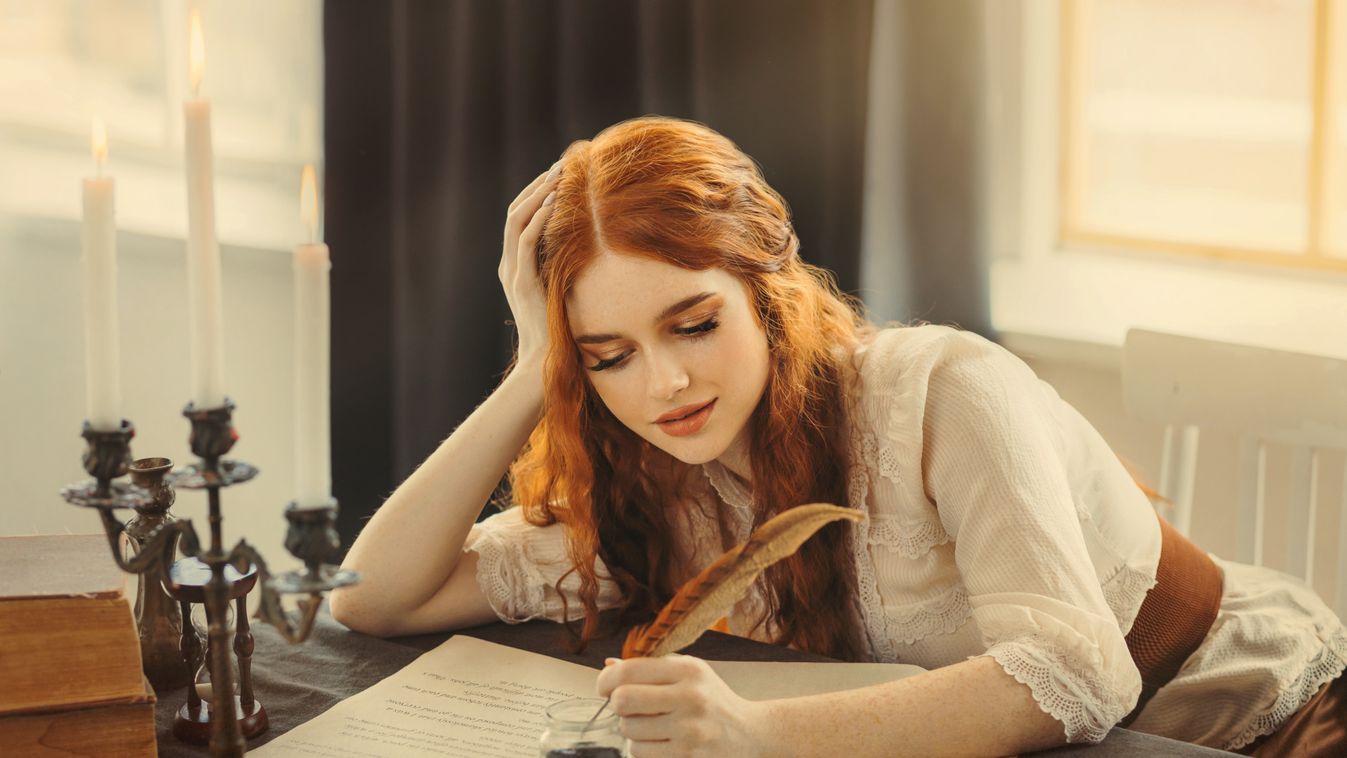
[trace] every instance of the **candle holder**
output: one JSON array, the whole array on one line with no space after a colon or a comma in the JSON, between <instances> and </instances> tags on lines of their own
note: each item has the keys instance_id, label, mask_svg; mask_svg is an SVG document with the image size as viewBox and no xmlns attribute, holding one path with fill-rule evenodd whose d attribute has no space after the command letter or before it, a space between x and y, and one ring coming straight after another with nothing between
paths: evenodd
<instances>
[{"instance_id":1,"label":"candle holder","mask_svg":"<svg viewBox=\"0 0 1347 758\"><path fill-rule=\"evenodd\" d=\"M88 445L83 456L83 467L96 479L64 486L59 493L73 505L98 509L114 561L125 572L137 574L165 571L172 554L171 549L175 539L181 536L183 544L195 547L196 537L187 521L163 522L141 533L141 552L130 558L124 557L118 540L127 527L111 514L115 508L143 508L152 503L155 496L141 487L111 480L125 475L131 466L130 441L134 434L134 427L129 420L122 420L119 430L106 431L94 430L86 420L82 433Z\"/></svg>"},{"instance_id":2,"label":"candle holder","mask_svg":"<svg viewBox=\"0 0 1347 758\"><path fill-rule=\"evenodd\" d=\"M146 572L137 575L137 594L134 612L140 639L142 660L145 674L157 692L163 693L186 685L192 678L191 662L184 662L180 647L184 620L179 605L167 592L157 573ZM176 495L172 485L166 478L173 464L169 458L141 458L130 465L131 483L150 494L149 502L135 507L136 515L127 521L124 527L130 547L135 555L153 548L163 551L158 565L171 565L177 552L176 540L167 540L152 548L147 541L163 525L178 520L167 510L173 505Z\"/></svg>"},{"instance_id":3,"label":"candle holder","mask_svg":"<svg viewBox=\"0 0 1347 758\"><path fill-rule=\"evenodd\" d=\"M82 458L83 467L94 479L90 481L68 485L60 491L63 498L74 505L104 509L142 505L149 501L150 495L140 488L112 481L126 474L131 464L130 441L134 436L134 425L124 418L117 430L95 430L88 421L84 422L81 435L86 441L86 448Z\"/></svg>"},{"instance_id":4,"label":"candle holder","mask_svg":"<svg viewBox=\"0 0 1347 758\"><path fill-rule=\"evenodd\" d=\"M243 539L226 554L222 549L220 489L251 480L259 471L249 463L223 458L239 438L232 424L233 402L227 398L221 407L200 409L190 402L182 412L192 425L188 445L200 460L167 475L167 482L179 488L207 490L211 546L204 552L190 520L164 521L144 529L141 552L129 559L122 557L117 540L127 528L110 513L117 507L146 507L155 497L141 487L111 481L130 469L129 442L135 431L128 420L112 432L94 431L86 421L83 433L87 443L83 466L96 479L62 488L62 495L73 504L98 509L117 565L129 573L152 573L160 579L167 594L180 602L183 621L181 653L192 672L201 656L200 640L190 622L190 604L197 601L205 607L208 631L205 658L211 681L210 703L202 701L194 686L188 686L188 699L175 718L174 735L187 742L208 741L212 758L242 756L247 748L244 738L267 730L266 711L252 693L251 666L253 643L246 614L246 595L259 581L262 588L257 617L273 625L291 643L303 642L311 634L324 592L359 581L356 573L325 562L336 556L341 544L334 527L337 504L331 497L316 505L290 503L284 512L289 523L285 544L288 551L305 563L304 568L272 578L261 555ZM231 602L237 608L233 652L239 658L239 688L235 688L226 615ZM301 595L298 616L284 610L283 594ZM175 541L185 557L173 563Z\"/></svg>"},{"instance_id":5,"label":"candle holder","mask_svg":"<svg viewBox=\"0 0 1347 758\"><path fill-rule=\"evenodd\" d=\"M271 577L261 556L244 542L236 550L257 566L263 576L263 591L258 616L278 629L287 640L293 643L303 642L311 632L324 593L336 588L358 583L358 573L325 562L340 552L340 539L335 527L335 518L338 511L337 500L328 497L322 504L305 506L293 501L287 506L285 515L289 525L285 542L286 550L306 564L303 569ZM281 597L287 594L308 595L298 600L300 611L298 622L282 608Z\"/></svg>"},{"instance_id":6,"label":"candle holder","mask_svg":"<svg viewBox=\"0 0 1347 758\"><path fill-rule=\"evenodd\" d=\"M227 604L243 596L252 585L241 586L240 577L226 577L225 570L231 559L222 549L220 489L252 480L258 469L244 462L223 459L239 438L231 420L235 405L227 398L221 407L199 409L191 402L182 411L191 424L189 447L201 461L187 465L169 476L176 488L207 490L210 537L209 551L186 552L185 561L199 561L210 573L204 582L185 580L194 564L175 563L164 582L169 594L183 603L184 611L191 612L187 603L200 602L205 606L208 625L206 656L212 687L211 703L202 703L193 687L188 687L188 699L175 718L174 735L191 743L208 737L212 756L239 756L245 752L245 730L250 737L265 730L269 724L262 704L253 698L234 694L234 674L228 646L230 633L225 624ZM250 661L252 650L252 635L246 632L246 613L242 613L235 642L240 661ZM184 625L184 656L196 654L195 631ZM240 680L251 678L241 670Z\"/></svg>"}]
</instances>

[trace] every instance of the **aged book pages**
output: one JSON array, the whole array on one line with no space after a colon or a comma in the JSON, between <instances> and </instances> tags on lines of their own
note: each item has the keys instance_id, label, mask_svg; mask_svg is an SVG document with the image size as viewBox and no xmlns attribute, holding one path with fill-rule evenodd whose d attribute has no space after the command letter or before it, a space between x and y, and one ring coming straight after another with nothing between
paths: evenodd
<instances>
[{"instance_id":1,"label":"aged book pages","mask_svg":"<svg viewBox=\"0 0 1347 758\"><path fill-rule=\"evenodd\" d=\"M132 607L126 593L128 578L114 563L104 534L0 537L0 714L11 715L115 703L154 703L154 695L145 691L140 645Z\"/></svg>"},{"instance_id":2,"label":"aged book pages","mask_svg":"<svg viewBox=\"0 0 1347 758\"><path fill-rule=\"evenodd\" d=\"M446 756L466 758L516 758L537 755L539 738L544 728L543 709L554 702L573 697L594 697L598 670L458 634L422 656L397 673L248 754L265 758L292 756L399 758L407 756ZM777 698L856 688L922 672L919 667L888 664L712 662L712 666L735 691L749 699Z\"/></svg>"},{"instance_id":3,"label":"aged book pages","mask_svg":"<svg viewBox=\"0 0 1347 758\"><path fill-rule=\"evenodd\" d=\"M22 715L0 715L0 756L116 756L120 758L154 758L157 754L155 718L153 692L146 681L142 702L116 704Z\"/></svg>"}]
</instances>

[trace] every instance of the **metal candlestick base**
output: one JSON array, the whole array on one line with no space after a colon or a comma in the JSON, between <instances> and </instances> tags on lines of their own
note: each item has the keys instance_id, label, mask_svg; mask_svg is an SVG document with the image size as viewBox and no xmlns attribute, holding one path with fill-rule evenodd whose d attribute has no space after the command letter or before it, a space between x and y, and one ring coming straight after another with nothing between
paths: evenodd
<instances>
[{"instance_id":1,"label":"metal candlestick base","mask_svg":"<svg viewBox=\"0 0 1347 758\"><path fill-rule=\"evenodd\" d=\"M141 652L144 671L156 691L162 694L188 684L192 678L192 668L183 660L181 641L184 622L179 605L166 591L157 573L147 572L137 575L137 595L134 612L140 638ZM168 511L175 499L174 488L164 478L172 467L172 460L163 457L138 459L130 466L131 482L150 493L150 502L136 508L136 515L127 521L124 528L132 554L145 553L149 548L150 538L164 526L177 520ZM161 565L172 565L176 554L176 540L161 540Z\"/></svg>"},{"instance_id":2,"label":"metal candlestick base","mask_svg":"<svg viewBox=\"0 0 1347 758\"><path fill-rule=\"evenodd\" d=\"M243 539L227 553L222 549L220 489L253 479L259 471L246 462L222 459L239 438L232 424L233 402L226 398L222 407L199 409L189 403L182 413L191 422L190 448L201 459L165 476L166 481L179 488L207 490L209 507L210 547L205 552L189 519L135 525L140 552L130 559L121 556L118 539L129 528L111 515L115 507L145 508L164 493L153 482L148 485L152 491L111 481L127 472L131 461L129 442L135 431L128 420L112 432L95 431L85 422L83 435L88 443L83 462L94 481L67 486L60 492L71 504L98 509L116 564L127 572L155 576L169 595L180 603L183 620L181 654L192 672L201 659L201 641L190 623L190 603L201 603L205 608L208 630L205 663L210 672L211 696L208 703L189 685L188 702L180 709L173 732L186 742L199 741L208 735L212 758L231 758L245 754L245 738L267 730L267 714L253 694L251 676L252 636L247 622L246 595L260 580L261 594L257 616L276 627L289 642L302 642L311 634L324 592L358 582L358 574L325 562L336 557L341 545L334 527L337 503L331 498L317 505L288 504L285 514L289 524L285 547L305 564L304 569L272 578L262 557ZM236 694L225 616L232 602L238 610L233 652L238 657L240 686ZM298 617L286 611L280 599L286 594L300 595ZM184 559L173 563L175 542L180 544Z\"/></svg>"},{"instance_id":3,"label":"metal candlestick base","mask_svg":"<svg viewBox=\"0 0 1347 758\"><path fill-rule=\"evenodd\" d=\"M293 501L286 508L286 518L290 523L285 542L287 550L306 564L303 569L271 577L265 562L250 545L242 541L234 549L235 558L242 563L256 565L262 577L263 588L258 616L275 627L289 642L296 643L304 641L311 633L324 592L359 582L358 573L323 562L340 550L340 542L334 527L337 510L337 501L329 497L322 505L302 506ZM297 619L283 609L281 598L284 594L307 595L297 601L301 613Z\"/></svg>"},{"instance_id":4,"label":"metal candlestick base","mask_svg":"<svg viewBox=\"0 0 1347 758\"><path fill-rule=\"evenodd\" d=\"M209 503L210 548L207 552L183 550L189 559L198 560L209 574L196 581L186 581L184 574L170 571L164 586L174 598L196 597L205 607L208 626L206 657L212 688L211 707L204 708L193 687L189 687L187 708L175 720L174 735L190 742L197 733L208 732L211 755L215 758L242 756L246 747L242 722L257 714L254 728L266 729L266 718L259 704L251 696L250 668L241 666L240 677L249 696L246 700L234 695L234 680L225 617L229 603L242 598L255 580L244 583L225 575L232 558L222 550L220 489L252 479L258 471L247 463L220 460L240 438L232 424L233 402L227 397L221 407L199 409L191 402L182 411L191 424L189 446L201 460L169 475L179 489L206 489ZM236 642L244 648L239 655L240 663L252 656L252 634L240 633ZM196 633L186 634L189 625L184 627L184 656L195 643ZM246 630L246 608L241 609L239 629ZM249 572L235 567L240 577ZM180 570L184 563L173 564Z\"/></svg>"}]
</instances>

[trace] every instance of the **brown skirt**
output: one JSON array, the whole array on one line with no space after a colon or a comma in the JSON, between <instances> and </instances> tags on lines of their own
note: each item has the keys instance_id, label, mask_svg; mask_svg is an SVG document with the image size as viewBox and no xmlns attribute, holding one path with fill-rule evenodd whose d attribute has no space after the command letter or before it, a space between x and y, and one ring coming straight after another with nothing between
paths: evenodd
<instances>
[{"instance_id":1,"label":"brown skirt","mask_svg":"<svg viewBox=\"0 0 1347 758\"><path fill-rule=\"evenodd\" d=\"M1261 758L1316 758L1320 756L1347 756L1347 673L1327 683L1276 731L1258 739L1237 752Z\"/></svg>"}]
</instances>

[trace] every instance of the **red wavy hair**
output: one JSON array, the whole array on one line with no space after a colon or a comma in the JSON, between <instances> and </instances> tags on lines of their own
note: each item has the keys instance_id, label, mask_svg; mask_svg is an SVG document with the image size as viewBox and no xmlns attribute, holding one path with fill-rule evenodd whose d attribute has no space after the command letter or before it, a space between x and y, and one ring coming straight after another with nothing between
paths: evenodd
<instances>
[{"instance_id":1,"label":"red wavy hair","mask_svg":"<svg viewBox=\"0 0 1347 758\"><path fill-rule=\"evenodd\" d=\"M802 261L786 201L766 183L757 165L727 138L697 122L648 115L613 125L592 139L572 143L562 157L563 173L539 245L539 273L547 299L550 345L544 368L543 417L508 473L513 497L533 525L564 524L584 615L581 631L571 630L577 651L600 634L652 619L677 589L673 526L669 517L684 497L692 469L625 428L607 409L590 384L569 328L565 299L583 268L604 250L649 258L691 270L723 269L745 282L769 346L770 366L766 388L749 421L755 526L783 510L811 501L846 505L847 442L843 433L847 363L857 343L874 330L859 300L840 293L830 273ZM863 659L850 524L837 523L824 528L794 555L770 568L758 582L768 606L759 626L771 618L774 642L846 660ZM600 622L595 557L601 558L622 592L615 627L605 630Z\"/></svg>"}]
</instances>

